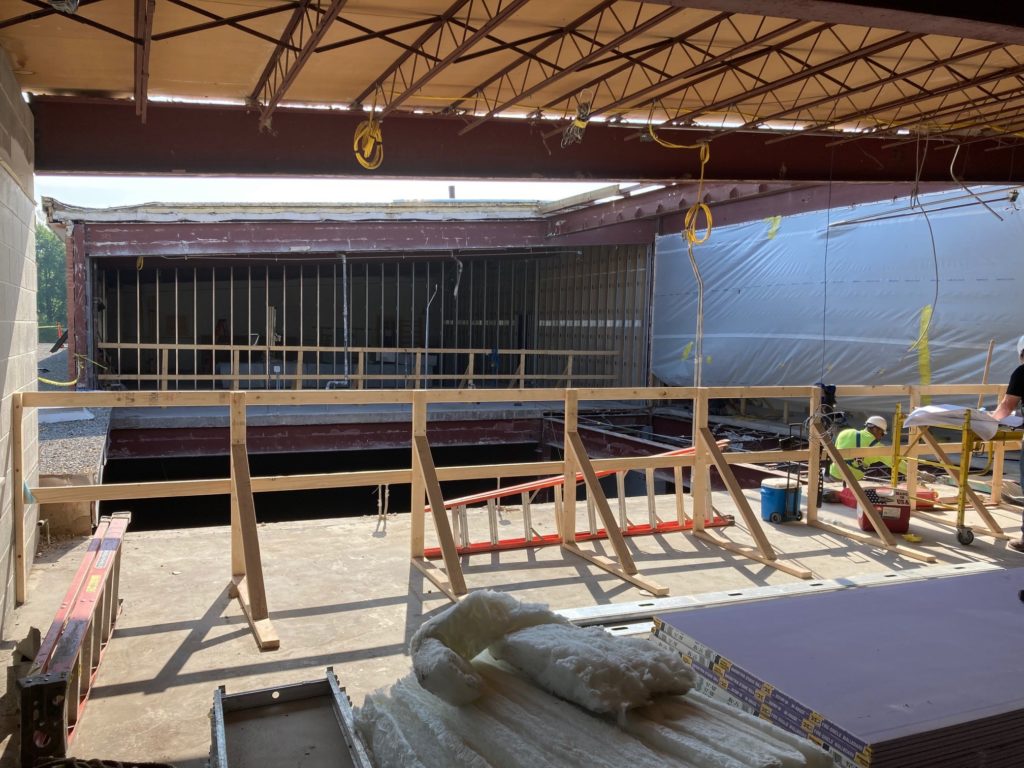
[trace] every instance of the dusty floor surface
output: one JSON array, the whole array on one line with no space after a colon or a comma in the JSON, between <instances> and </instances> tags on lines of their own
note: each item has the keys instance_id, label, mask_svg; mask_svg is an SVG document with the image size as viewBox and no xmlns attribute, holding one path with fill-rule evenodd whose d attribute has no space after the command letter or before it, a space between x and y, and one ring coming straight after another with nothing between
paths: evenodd
<instances>
[{"instance_id":1,"label":"dusty floor surface","mask_svg":"<svg viewBox=\"0 0 1024 768\"><path fill-rule=\"evenodd\" d=\"M409 670L406 643L423 618L449 602L408 563L409 531L407 515L395 515L382 532L375 517L266 524L259 527L271 617L282 642L279 651L259 652L237 603L229 599L229 529L225 527L127 533L121 579L123 609L72 747L72 754L86 758L169 762L182 767L205 766L210 748L210 711L214 689L223 684L229 693L319 678L332 665L357 706L368 691L389 684ZM646 593L555 547L463 558L469 588L492 587L561 608L643 600ZM799 579L682 534L629 538L640 571L670 587L673 596L796 583ZM929 566L798 523L764 526L780 557L810 568L817 579L904 571ZM29 578L29 602L18 609L4 647L25 636L31 625L46 630L84 551L85 539L56 543L39 556ZM939 564L982 562L1011 567L1024 566L1024 556L981 534L970 548L958 545L952 528L915 520L912 530L924 538L916 546L937 556ZM18 765L17 714L11 712L9 696L0 734L0 765ZM821 520L854 528L854 510L829 504L821 513ZM522 535L518 514L509 509L500 525L502 536ZM1008 532L1016 536L1021 514L1009 508L995 513ZM534 525L542 534L550 530L551 513L535 506ZM630 516L637 522L647 518L646 499L630 499ZM750 543L749 534L740 525L718 531L735 542ZM657 497L660 517L674 517L674 498ZM470 523L475 538L486 537L487 523L481 513ZM715 504L725 514L735 511L725 494L715 494ZM747 493L755 510L759 509L756 490ZM581 529L586 527L585 505L580 505ZM607 544L585 546L611 553Z\"/></svg>"}]
</instances>

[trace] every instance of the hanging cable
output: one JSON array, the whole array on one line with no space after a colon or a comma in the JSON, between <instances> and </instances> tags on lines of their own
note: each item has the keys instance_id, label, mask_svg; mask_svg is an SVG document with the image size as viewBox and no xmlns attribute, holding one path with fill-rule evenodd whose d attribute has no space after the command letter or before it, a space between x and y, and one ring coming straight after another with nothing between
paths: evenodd
<instances>
[{"instance_id":1,"label":"hanging cable","mask_svg":"<svg viewBox=\"0 0 1024 768\"><path fill-rule=\"evenodd\" d=\"M922 326L918 336L906 351L911 352L919 349L923 341L927 339L937 306L939 295L939 267L937 255L937 247L933 230L928 213L921 202L919 194L919 184L928 151L928 142L926 136L924 144L923 152L919 149L921 141L918 135L915 159L916 168L914 185L911 197L911 207L915 205L920 209L925 221L929 233L933 263L934 287L933 299L925 322ZM954 162L957 156L954 152Z\"/></svg>"},{"instance_id":2,"label":"hanging cable","mask_svg":"<svg viewBox=\"0 0 1024 768\"><path fill-rule=\"evenodd\" d=\"M376 91L373 104L367 119L359 123L355 131L353 141L353 149L356 160L364 169L374 170L382 165L383 157L383 146L382 131L380 123L376 118Z\"/></svg>"},{"instance_id":3,"label":"hanging cable","mask_svg":"<svg viewBox=\"0 0 1024 768\"><path fill-rule=\"evenodd\" d=\"M585 130L590 118L592 98L585 90L577 98L577 106L576 115L572 121L564 130L561 141L561 148L564 149L575 143L581 143Z\"/></svg>"},{"instance_id":4,"label":"hanging cable","mask_svg":"<svg viewBox=\"0 0 1024 768\"><path fill-rule=\"evenodd\" d=\"M827 332L828 281L828 255L831 227L830 223L832 190L833 190L833 172L834 146L830 153L830 159L827 200L825 237L823 267L823 292L822 337L821 370L820 379L824 383L826 370Z\"/></svg>"},{"instance_id":5,"label":"hanging cable","mask_svg":"<svg viewBox=\"0 0 1024 768\"><path fill-rule=\"evenodd\" d=\"M695 202L690 206L684 217L683 236L686 243L688 256L697 286L697 312L694 349L694 387L700 387L702 380L703 352L704 284L694 253L694 246L707 242L711 234L713 223L711 210L703 199L705 168L710 159L710 149L707 142L700 142L692 145L676 144L665 140L658 136L654 130L653 124L650 120L647 125L650 138L662 147L675 150L699 150L700 171ZM702 212L704 216L705 229L702 235L698 234L698 225Z\"/></svg>"}]
</instances>

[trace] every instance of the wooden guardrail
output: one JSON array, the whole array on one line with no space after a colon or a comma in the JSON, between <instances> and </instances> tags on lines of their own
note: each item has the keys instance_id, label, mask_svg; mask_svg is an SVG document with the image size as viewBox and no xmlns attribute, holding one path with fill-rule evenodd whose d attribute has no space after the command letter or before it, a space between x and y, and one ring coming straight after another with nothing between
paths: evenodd
<instances>
[{"instance_id":1,"label":"wooden guardrail","mask_svg":"<svg viewBox=\"0 0 1024 768\"><path fill-rule=\"evenodd\" d=\"M211 384L213 389L297 389L342 388L356 389L390 387L415 388L435 384L458 388L492 386L525 387L528 380L572 388L573 384L612 382L620 377L615 373L617 350L470 348L374 347L261 344L212 344L100 342L95 345L109 364L94 376L102 386L131 383L141 390L146 383L164 390L178 390L181 383L194 390L202 384ZM111 370L122 352L135 364L133 373ZM151 353L152 371L142 372L142 352ZM192 372L182 373L183 366Z\"/></svg>"},{"instance_id":2,"label":"wooden guardrail","mask_svg":"<svg viewBox=\"0 0 1024 768\"><path fill-rule=\"evenodd\" d=\"M232 494L232 590L243 587L243 606L260 643L272 648L277 640L268 624L251 494L257 492L411 483L411 556L413 565L453 598L467 590L439 482L451 480L530 477L559 473L574 478L579 471L617 557L609 559L581 549L576 535L576 494L566 494L555 519L562 548L658 595L666 589L638 572L596 476L599 471L641 470L689 468L693 535L719 547L806 579L813 575L806 569L779 559L735 479L731 466L738 463L807 462L808 477L817 479L824 448L835 458L890 457L890 446L836 451L818 425L822 393L818 387L696 387L463 390L285 390L181 392L17 392L12 399L12 477L17 489L23 484L22 423L24 409L50 406L117 407L229 406L232 429L232 475L224 479L112 484L28 489L39 503ZM410 467L401 469L249 478L245 434L246 406L353 405L377 403L405 404L411 406ZM474 466L435 467L427 435L428 409L435 403L545 402L563 411L565 460ZM578 433L579 402L624 401L688 401L692 403L694 452L690 455L590 459ZM805 449L746 452L721 451L708 427L709 404L714 399L798 399L808 403L810 445ZM877 398L914 407L925 397L1000 396L1005 388L999 385L941 385L933 386L838 386L837 398ZM711 501L710 470L718 471L756 544L752 547L736 544L706 530L706 523L716 517ZM23 495L15 492L16 587L19 603L26 599L25 501ZM842 531L843 535L919 559L934 559L877 531L878 538ZM430 513L445 569L435 567L425 555L425 521ZM1016 443L996 443L993 447L993 499L999 499L1004 451ZM933 447L922 443L914 429L903 455L913 464L918 457L934 455ZM816 494L808 494L805 524L819 527ZM916 472L907 479L912 496L916 485ZM676 483L677 496L683 493L681 481ZM941 445L958 450L959 442Z\"/></svg>"}]
</instances>

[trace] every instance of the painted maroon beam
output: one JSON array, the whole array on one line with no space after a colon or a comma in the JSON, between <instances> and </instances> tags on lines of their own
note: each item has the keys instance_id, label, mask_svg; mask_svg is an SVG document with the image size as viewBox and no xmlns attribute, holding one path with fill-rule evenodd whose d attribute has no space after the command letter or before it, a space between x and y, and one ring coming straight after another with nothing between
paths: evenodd
<instances>
[{"instance_id":1,"label":"painted maroon beam","mask_svg":"<svg viewBox=\"0 0 1024 768\"><path fill-rule=\"evenodd\" d=\"M141 255L179 256L276 254L285 259L308 261L313 255L335 255L339 253L402 253L410 251L449 251L467 249L528 248L547 246L543 220L436 221L432 222L406 221L300 222L173 223L85 223L83 246L86 257L134 257Z\"/></svg>"},{"instance_id":2,"label":"painted maroon beam","mask_svg":"<svg viewBox=\"0 0 1024 768\"><path fill-rule=\"evenodd\" d=\"M354 451L408 449L410 430L409 422L383 422L379 423L248 426L247 443L250 454ZM188 428L173 427L154 429L114 429L110 433L109 459L139 459L227 455L228 450L228 429L224 427ZM540 422L536 419L516 419L512 420L450 421L432 423L427 430L432 447L487 445L536 444L540 436Z\"/></svg>"},{"instance_id":3,"label":"painted maroon beam","mask_svg":"<svg viewBox=\"0 0 1024 768\"><path fill-rule=\"evenodd\" d=\"M645 194L563 213L550 214L547 220L549 243L570 246L613 243L652 243L655 236L682 232L686 210L695 202L695 184L666 188ZM775 216L785 216L828 208L860 204L911 195L915 185L911 182L896 183L855 183L779 185L763 184L747 190L750 185L720 185L707 190L715 227L724 226ZM952 182L919 183L917 191L922 194L956 188Z\"/></svg>"},{"instance_id":4,"label":"painted maroon beam","mask_svg":"<svg viewBox=\"0 0 1024 768\"><path fill-rule=\"evenodd\" d=\"M545 143L542 136L553 124L518 120L490 120L463 137L457 134L467 123L458 117L396 114L384 121L385 159L379 171L367 172L356 163L348 140L364 113L336 110L280 109L275 113L274 134L258 133L256 117L235 106L160 102L148 104L148 123L140 124L131 101L48 96L37 96L31 102L35 123L36 172L43 173L286 175L373 178L468 178L578 180L622 179L675 181L694 178L700 170L696 152L673 151L640 139L636 128L591 123L583 143L561 151L553 139ZM931 151L918 174L916 147L912 144L884 148L889 139L867 137L836 146L837 135L798 136L789 141L765 143L776 134L756 131L728 134L714 142L705 177L718 180L853 181L949 181L947 154ZM1024 161L1015 164L1013 154L985 151L998 145L993 141L971 145L963 155L960 176L965 182L1018 182L1024 175ZM666 133L674 142L691 143L711 137L710 131L680 130Z\"/></svg>"}]
</instances>

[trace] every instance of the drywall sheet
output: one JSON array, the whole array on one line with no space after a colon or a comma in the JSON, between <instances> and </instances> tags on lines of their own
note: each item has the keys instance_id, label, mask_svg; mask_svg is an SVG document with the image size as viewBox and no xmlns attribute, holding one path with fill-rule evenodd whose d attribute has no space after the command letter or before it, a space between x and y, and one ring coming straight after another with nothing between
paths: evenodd
<instances>
[{"instance_id":1,"label":"drywall sheet","mask_svg":"<svg viewBox=\"0 0 1024 768\"><path fill-rule=\"evenodd\" d=\"M997 340L990 381L1005 381L1016 362L1015 340L1024 332L1024 315L1020 309L1024 287L1024 200L1018 203L1010 190L978 191L1001 220L962 189L920 198L928 216L906 199L763 220L714 229L708 241L693 250L705 284L702 383L707 386L810 385L819 382L846 384L900 384L980 382L989 340ZM698 289L681 235L669 235L656 240L652 359L652 372L668 385L692 386Z\"/></svg>"},{"instance_id":2,"label":"drywall sheet","mask_svg":"<svg viewBox=\"0 0 1024 768\"><path fill-rule=\"evenodd\" d=\"M1020 638L1024 632L1024 606L1017 595L1024 586L1024 568L980 574L756 602L662 615L656 619L658 637L681 652L697 673L774 723L825 744L858 765L875 767L1019 765L1024 747L1024 690L1021 685Z\"/></svg>"}]
</instances>

